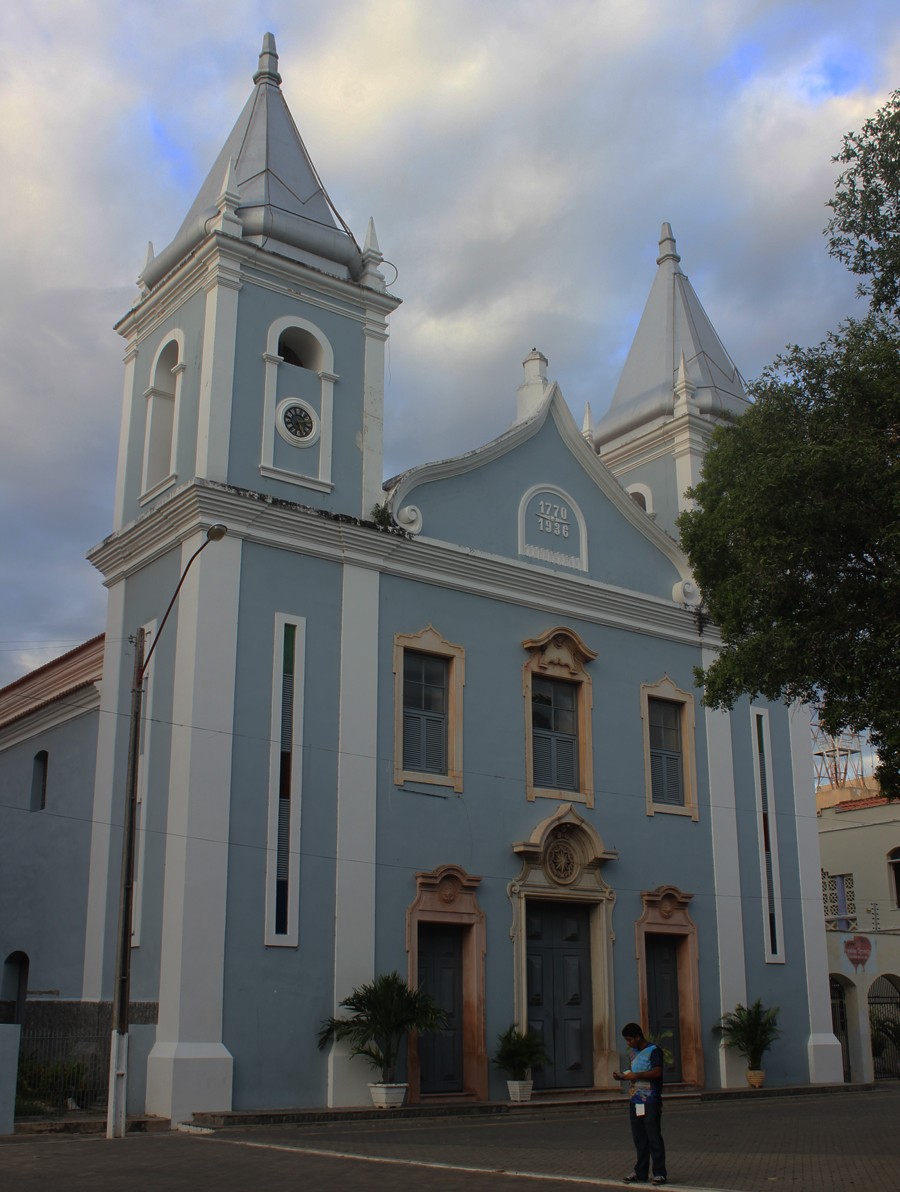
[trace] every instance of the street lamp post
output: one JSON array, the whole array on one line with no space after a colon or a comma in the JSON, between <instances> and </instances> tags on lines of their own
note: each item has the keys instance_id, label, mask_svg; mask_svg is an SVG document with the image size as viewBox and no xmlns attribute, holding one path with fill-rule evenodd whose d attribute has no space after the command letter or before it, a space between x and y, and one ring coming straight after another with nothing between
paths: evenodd
<instances>
[{"instance_id":1,"label":"street lamp post","mask_svg":"<svg viewBox=\"0 0 900 1192\"><path fill-rule=\"evenodd\" d=\"M197 557L211 542L219 541L228 533L225 525L217 522L207 530L205 539L190 558L184 568L148 652L144 658L145 631L140 627L133 638L135 649L132 685L120 884L115 979L112 1003L112 1027L106 1137L111 1138L125 1137L128 1071L129 1013L135 846L140 744L144 678L151 658L189 570Z\"/></svg>"}]
</instances>

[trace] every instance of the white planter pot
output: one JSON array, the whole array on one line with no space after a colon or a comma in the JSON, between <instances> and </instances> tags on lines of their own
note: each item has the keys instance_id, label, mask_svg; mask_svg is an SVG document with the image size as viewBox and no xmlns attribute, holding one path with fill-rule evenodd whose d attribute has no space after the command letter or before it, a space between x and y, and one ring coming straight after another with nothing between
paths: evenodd
<instances>
[{"instance_id":1,"label":"white planter pot","mask_svg":"<svg viewBox=\"0 0 900 1192\"><path fill-rule=\"evenodd\" d=\"M379 1083L369 1083L370 1094L374 1106L387 1109L400 1107L404 1104L408 1088L406 1083Z\"/></svg>"},{"instance_id":2,"label":"white planter pot","mask_svg":"<svg viewBox=\"0 0 900 1192\"><path fill-rule=\"evenodd\" d=\"M509 1093L510 1101L515 1102L528 1102L531 1098L533 1086L533 1080L508 1080L507 1083Z\"/></svg>"}]
</instances>

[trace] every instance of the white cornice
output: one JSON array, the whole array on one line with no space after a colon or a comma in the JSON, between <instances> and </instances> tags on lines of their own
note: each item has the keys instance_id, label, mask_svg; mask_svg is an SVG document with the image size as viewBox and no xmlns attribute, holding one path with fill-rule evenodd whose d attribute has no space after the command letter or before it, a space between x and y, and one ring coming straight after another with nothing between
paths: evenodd
<instances>
[{"instance_id":1,"label":"white cornice","mask_svg":"<svg viewBox=\"0 0 900 1192\"><path fill-rule=\"evenodd\" d=\"M368 311L375 310L386 317L402 302L399 297L323 273L304 263L270 253L255 244L216 232L180 263L161 282L117 323L115 328L121 335L143 337L158 320L158 311L169 311L209 283L209 269L219 258L239 273L244 269L256 270L280 280L283 291L288 293L299 284L310 290L301 296L314 302L313 293L322 295L321 303L330 294L358 307L362 304ZM246 279L260 285L269 284L274 290L278 287L252 275ZM347 314L345 308L331 307L340 313Z\"/></svg>"},{"instance_id":2,"label":"white cornice","mask_svg":"<svg viewBox=\"0 0 900 1192\"><path fill-rule=\"evenodd\" d=\"M378 531L371 523L318 513L303 507L207 482L192 482L173 493L169 500L93 548L87 558L103 573L107 587L118 583L192 535L219 521L227 524L230 534L254 543L372 569L391 575L533 608L558 619L559 615L699 646L695 615L672 601L544 568L524 561L495 556L440 541ZM704 630L703 644L714 647L719 640L712 626Z\"/></svg>"},{"instance_id":3,"label":"white cornice","mask_svg":"<svg viewBox=\"0 0 900 1192\"><path fill-rule=\"evenodd\" d=\"M610 446L605 444L601 449L600 458L607 467L614 471L625 463L638 458L643 462L671 452L674 438L686 425L692 435L704 445L708 443L716 426L720 425L694 410L685 415L662 420L644 432Z\"/></svg>"}]
</instances>

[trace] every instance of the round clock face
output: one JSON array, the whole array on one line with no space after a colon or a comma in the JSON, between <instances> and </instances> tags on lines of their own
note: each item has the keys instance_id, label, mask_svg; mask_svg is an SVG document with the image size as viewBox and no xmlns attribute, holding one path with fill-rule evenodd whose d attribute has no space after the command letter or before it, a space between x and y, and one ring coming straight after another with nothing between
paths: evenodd
<instances>
[{"instance_id":1,"label":"round clock face","mask_svg":"<svg viewBox=\"0 0 900 1192\"><path fill-rule=\"evenodd\" d=\"M307 439L313 433L314 425L312 416L306 408L300 405L290 405L283 412L282 417L283 425L290 435L299 440Z\"/></svg>"}]
</instances>

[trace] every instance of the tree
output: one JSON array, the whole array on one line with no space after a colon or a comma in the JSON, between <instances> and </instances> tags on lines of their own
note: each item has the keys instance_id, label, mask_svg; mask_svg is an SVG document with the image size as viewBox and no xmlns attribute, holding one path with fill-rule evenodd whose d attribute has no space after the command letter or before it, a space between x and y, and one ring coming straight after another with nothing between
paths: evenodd
<instances>
[{"instance_id":1,"label":"tree","mask_svg":"<svg viewBox=\"0 0 900 1192\"><path fill-rule=\"evenodd\" d=\"M868 729L881 762L877 774L885 794L900 795L900 328L893 319L875 314L861 321L849 321L815 348L789 347L749 389L756 402L740 419L715 431L699 484L689 492L697 506L680 517L681 538L710 615L722 634L723 648L708 670L695 672L707 706L729 709L742 694L820 704L822 725L830 732Z\"/></svg>"},{"instance_id":2,"label":"tree","mask_svg":"<svg viewBox=\"0 0 900 1192\"><path fill-rule=\"evenodd\" d=\"M845 263L851 271L869 279L859 284L858 293L871 296L872 309L879 311L897 310L900 305L900 91L895 91L884 106L857 132L846 133L841 151L833 160L846 167L837 179L835 196L827 203L834 213L826 227L830 254Z\"/></svg>"}]
</instances>

